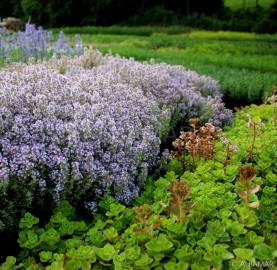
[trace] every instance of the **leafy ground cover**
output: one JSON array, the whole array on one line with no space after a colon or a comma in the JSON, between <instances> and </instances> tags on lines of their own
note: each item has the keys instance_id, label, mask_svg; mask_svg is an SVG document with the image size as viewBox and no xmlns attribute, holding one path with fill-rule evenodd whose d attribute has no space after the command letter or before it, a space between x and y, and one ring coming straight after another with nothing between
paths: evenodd
<instances>
[{"instance_id":1,"label":"leafy ground cover","mask_svg":"<svg viewBox=\"0 0 277 270\"><path fill-rule=\"evenodd\" d=\"M72 207L66 202L61 202L46 225L39 222L39 219L28 213L21 219L18 243L22 249L18 258L8 257L0 269L46 269L51 270L74 269L178 269L182 270L231 269L236 270L268 268L272 270L277 269L275 260L277 256L276 227L277 202L276 189L277 180L276 175L277 169L275 161L277 157L276 140L277 131L273 128L276 123L276 105L252 105L236 113L232 126L225 128L224 133L209 124L201 128L197 127L197 119L190 120L191 131L184 132L174 143L175 150L168 155L170 161L164 164L167 172L157 179L149 179L142 195L134 201L134 206L128 208L108 196L99 203L101 210L90 223L77 218Z\"/></svg>"},{"instance_id":2,"label":"leafy ground cover","mask_svg":"<svg viewBox=\"0 0 277 270\"><path fill-rule=\"evenodd\" d=\"M222 32L194 31L193 32L174 35L170 35L162 33L153 33L148 36L137 36L134 31L131 35L125 35L99 34L92 35L82 34L82 40L87 44L91 44L106 54L110 49L113 53L128 57L133 57L138 60L142 61L152 58L159 62L165 62L171 64L180 64L188 68L195 70L201 74L207 74L221 82L221 91L224 95L224 100L228 106L232 107L255 102L260 102L266 93L271 93L273 88L277 83L277 58L276 35L259 35L250 33Z\"/></svg>"}]
</instances>

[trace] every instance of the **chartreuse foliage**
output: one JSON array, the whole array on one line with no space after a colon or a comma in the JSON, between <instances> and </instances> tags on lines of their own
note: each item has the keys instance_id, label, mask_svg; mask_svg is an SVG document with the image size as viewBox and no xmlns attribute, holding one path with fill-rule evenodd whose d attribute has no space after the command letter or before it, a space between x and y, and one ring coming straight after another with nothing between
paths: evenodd
<instances>
[{"instance_id":1,"label":"chartreuse foliage","mask_svg":"<svg viewBox=\"0 0 277 270\"><path fill-rule=\"evenodd\" d=\"M215 141L215 152L212 158L206 160L199 158L195 160L196 164L194 171L190 171L189 158L185 159L187 163L180 165L181 160L172 160L169 166L171 170L157 180L149 179L144 192L134 203L133 208L127 208L110 197L106 197L99 205L100 211L91 222L78 221L71 206L66 202L60 202L48 223L39 227L38 219L28 213L21 219L18 243L22 249L18 258L8 257L0 269L46 269L50 270L103 269L125 270L130 269L182 270L231 269L236 270L269 268L275 270L274 261L277 256L276 219L277 189L276 164L276 131L273 127L276 122L276 107L272 105L250 106L237 113L232 126L226 129L224 137ZM249 118L259 123L251 158L248 150L252 147L253 126L248 126ZM240 194L247 194L247 200ZM260 202L253 206L252 202ZM254 185L260 186L259 191Z\"/></svg>"}]
</instances>

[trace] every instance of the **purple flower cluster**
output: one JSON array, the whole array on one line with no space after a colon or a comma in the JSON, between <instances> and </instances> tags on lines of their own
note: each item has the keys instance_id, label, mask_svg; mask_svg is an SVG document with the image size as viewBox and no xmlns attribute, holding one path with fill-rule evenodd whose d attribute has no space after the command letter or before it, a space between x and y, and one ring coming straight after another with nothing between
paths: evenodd
<instances>
[{"instance_id":1,"label":"purple flower cluster","mask_svg":"<svg viewBox=\"0 0 277 270\"><path fill-rule=\"evenodd\" d=\"M197 116L205 120L215 122L220 126L231 121L231 113L223 105L219 96L217 83L210 78L201 76L180 66L172 66L164 64L142 63L110 55L104 56L97 52L86 51L83 55L74 58L64 57L60 59L54 58L49 61L31 65L18 65L13 69L0 71L0 180L7 181L12 177L23 181L31 178L36 180L40 189L52 189L53 199L58 200L62 195L77 200L81 198L86 205L93 206L98 199L108 194L114 195L121 202L128 203L138 195L140 188L144 185L148 171L157 161L160 144L160 138L168 132L171 119L178 108L182 108L182 114L188 116ZM63 66L64 72L60 73L60 66Z\"/></svg>"},{"instance_id":2,"label":"purple flower cluster","mask_svg":"<svg viewBox=\"0 0 277 270\"><path fill-rule=\"evenodd\" d=\"M42 59L47 56L48 44L51 40L51 36L50 33L42 29L42 27L38 27L38 29L36 29L35 25L31 24L26 24L24 32L19 31L21 32L16 33L17 41L17 46L24 61L29 61L27 60L32 59L37 60Z\"/></svg>"},{"instance_id":3,"label":"purple flower cluster","mask_svg":"<svg viewBox=\"0 0 277 270\"><path fill-rule=\"evenodd\" d=\"M47 31L40 27L36 28L35 25L27 23L25 26L25 31L23 32L20 31L12 34L9 34L5 28L0 28L0 61L7 62L12 60L13 55L18 55L15 60L27 61L31 60L35 61L47 58L54 54L60 57L62 55L81 55L84 51L82 42L79 35L76 36L76 45L72 47L69 43L63 32L60 32L57 42L53 42L53 36L52 32Z\"/></svg>"}]
</instances>

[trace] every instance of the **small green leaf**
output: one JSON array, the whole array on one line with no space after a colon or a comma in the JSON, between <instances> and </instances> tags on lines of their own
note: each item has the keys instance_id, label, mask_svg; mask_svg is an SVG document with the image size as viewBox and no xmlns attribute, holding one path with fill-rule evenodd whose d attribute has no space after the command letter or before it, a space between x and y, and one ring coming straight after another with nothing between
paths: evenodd
<instances>
[{"instance_id":1,"label":"small green leaf","mask_svg":"<svg viewBox=\"0 0 277 270\"><path fill-rule=\"evenodd\" d=\"M40 261L44 263L47 262L49 262L52 258L52 252L50 251L42 251L39 253L40 259Z\"/></svg>"},{"instance_id":2,"label":"small green leaf","mask_svg":"<svg viewBox=\"0 0 277 270\"><path fill-rule=\"evenodd\" d=\"M198 246L202 247L208 250L209 248L215 244L217 240L214 236L210 235L206 235L208 236L205 236L197 242Z\"/></svg>"},{"instance_id":3,"label":"small green leaf","mask_svg":"<svg viewBox=\"0 0 277 270\"><path fill-rule=\"evenodd\" d=\"M219 239L224 236L226 235L225 228L220 222L219 220L214 220L216 221L209 221L207 227L207 235L213 236L215 238Z\"/></svg>"},{"instance_id":4,"label":"small green leaf","mask_svg":"<svg viewBox=\"0 0 277 270\"><path fill-rule=\"evenodd\" d=\"M138 259L141 253L141 248L138 246L131 246L133 247L129 247L125 249L125 255L127 260L130 261L134 261Z\"/></svg>"},{"instance_id":5,"label":"small green leaf","mask_svg":"<svg viewBox=\"0 0 277 270\"><path fill-rule=\"evenodd\" d=\"M198 264L196 263L191 265L191 270L210 270L210 266L208 265Z\"/></svg>"},{"instance_id":6,"label":"small green leaf","mask_svg":"<svg viewBox=\"0 0 277 270\"><path fill-rule=\"evenodd\" d=\"M119 216L119 214L123 212L125 208L126 207L118 203L114 203L110 205L110 207L109 211L106 212L106 216L111 217L115 217Z\"/></svg>"},{"instance_id":7,"label":"small green leaf","mask_svg":"<svg viewBox=\"0 0 277 270\"><path fill-rule=\"evenodd\" d=\"M164 267L165 270L187 270L189 266L189 264L182 262L177 262L179 263L173 262L169 262L165 264Z\"/></svg>"},{"instance_id":8,"label":"small green leaf","mask_svg":"<svg viewBox=\"0 0 277 270\"><path fill-rule=\"evenodd\" d=\"M174 256L180 261L186 261L184 262L190 261L193 257L195 253L193 249L188 245L186 244L182 246L182 247L178 249L174 252Z\"/></svg>"},{"instance_id":9,"label":"small green leaf","mask_svg":"<svg viewBox=\"0 0 277 270\"><path fill-rule=\"evenodd\" d=\"M18 242L20 246L20 247L30 249L32 249L38 246L39 245L39 241L38 237L35 232L34 232L30 230L28 231L24 231L19 233L19 237Z\"/></svg>"},{"instance_id":10,"label":"small green leaf","mask_svg":"<svg viewBox=\"0 0 277 270\"><path fill-rule=\"evenodd\" d=\"M255 212L251 209L246 206L240 206L242 207L238 207L236 210L239 215L239 219L241 223L245 225L245 226L250 228L256 225L258 220L258 219Z\"/></svg>"},{"instance_id":11,"label":"small green leaf","mask_svg":"<svg viewBox=\"0 0 277 270\"><path fill-rule=\"evenodd\" d=\"M95 248L92 246L80 246L76 249L72 249L68 250L67 255L69 258L82 261L88 261L91 265L91 263L95 263L97 259L96 260Z\"/></svg>"},{"instance_id":12,"label":"small green leaf","mask_svg":"<svg viewBox=\"0 0 277 270\"><path fill-rule=\"evenodd\" d=\"M72 235L74 232L75 227L75 223L74 222L65 220L66 221L63 221L60 225L59 229L58 229L61 236L70 235Z\"/></svg>"},{"instance_id":13,"label":"small green leaf","mask_svg":"<svg viewBox=\"0 0 277 270\"><path fill-rule=\"evenodd\" d=\"M25 213L24 217L20 220L20 224L19 225L20 229L30 229L36 224L39 222L39 219L35 217L31 214L29 213Z\"/></svg>"},{"instance_id":14,"label":"small green leaf","mask_svg":"<svg viewBox=\"0 0 277 270\"><path fill-rule=\"evenodd\" d=\"M250 242L253 246L256 245L260 244L264 242L264 237L260 236L259 236L253 231L251 231L247 233L247 236L249 240L248 242Z\"/></svg>"},{"instance_id":15,"label":"small green leaf","mask_svg":"<svg viewBox=\"0 0 277 270\"><path fill-rule=\"evenodd\" d=\"M53 261L51 265L46 267L45 269L48 270L64 270L63 261Z\"/></svg>"},{"instance_id":16,"label":"small green leaf","mask_svg":"<svg viewBox=\"0 0 277 270\"><path fill-rule=\"evenodd\" d=\"M147 265L150 265L153 261L152 257L151 259L147 254L145 254L141 256L139 260L136 261L134 265L137 267L139 267L144 268L149 266Z\"/></svg>"},{"instance_id":17,"label":"small green leaf","mask_svg":"<svg viewBox=\"0 0 277 270\"><path fill-rule=\"evenodd\" d=\"M116 252L114 248L111 244L107 244L102 248L97 248L96 251L96 255L101 258L101 259L105 261L109 261L112 260L113 256L117 253Z\"/></svg>"},{"instance_id":18,"label":"small green leaf","mask_svg":"<svg viewBox=\"0 0 277 270\"><path fill-rule=\"evenodd\" d=\"M82 261L80 260L74 259L70 259L70 258L66 260L66 264L65 266L67 270L71 270L80 269L84 270L82 268Z\"/></svg>"},{"instance_id":19,"label":"small green leaf","mask_svg":"<svg viewBox=\"0 0 277 270\"><path fill-rule=\"evenodd\" d=\"M263 244L256 245L254 248L254 257L258 259L259 260L273 260L276 256L274 250L274 248L266 244L262 243Z\"/></svg>"},{"instance_id":20,"label":"small green leaf","mask_svg":"<svg viewBox=\"0 0 277 270\"><path fill-rule=\"evenodd\" d=\"M130 270L133 268L131 268L126 267L126 263L124 262L125 258L125 254L124 252L118 255L115 255L113 258L114 270L125 270L125 268L129 270L130 269ZM124 268L123 266L124 264Z\"/></svg>"},{"instance_id":21,"label":"small green leaf","mask_svg":"<svg viewBox=\"0 0 277 270\"><path fill-rule=\"evenodd\" d=\"M173 247L173 243L172 242L168 240L167 236L163 235L161 235L156 239L150 240L149 242L145 244L146 247L149 252L159 253L160 252L165 252L169 250Z\"/></svg>"},{"instance_id":22,"label":"small green leaf","mask_svg":"<svg viewBox=\"0 0 277 270\"><path fill-rule=\"evenodd\" d=\"M230 176L234 176L238 174L238 167L237 165L233 165L231 164L227 166L226 169L226 174Z\"/></svg>"},{"instance_id":23,"label":"small green leaf","mask_svg":"<svg viewBox=\"0 0 277 270\"><path fill-rule=\"evenodd\" d=\"M63 214L62 212L59 212L55 213L55 214L51 216L50 222L54 224L58 224L63 222L66 221L67 221L67 219Z\"/></svg>"},{"instance_id":24,"label":"small green leaf","mask_svg":"<svg viewBox=\"0 0 277 270\"><path fill-rule=\"evenodd\" d=\"M75 212L74 208L70 205L68 201L63 200L59 202L57 207L54 212L56 213L60 212L62 213L64 217L68 218L70 220L74 218L75 216Z\"/></svg>"},{"instance_id":25,"label":"small green leaf","mask_svg":"<svg viewBox=\"0 0 277 270\"><path fill-rule=\"evenodd\" d=\"M3 270L12 270L12 268L16 263L16 258L12 256L8 256L6 259L6 260L1 266L0 264L0 269Z\"/></svg>"},{"instance_id":26,"label":"small green leaf","mask_svg":"<svg viewBox=\"0 0 277 270\"><path fill-rule=\"evenodd\" d=\"M71 239L69 239L65 241L65 244L68 250L69 249L76 248L82 245L83 245L83 241L81 239L74 237Z\"/></svg>"},{"instance_id":27,"label":"small green leaf","mask_svg":"<svg viewBox=\"0 0 277 270\"><path fill-rule=\"evenodd\" d=\"M261 118L258 116L254 116L252 119L253 122L257 124L261 122Z\"/></svg>"},{"instance_id":28,"label":"small green leaf","mask_svg":"<svg viewBox=\"0 0 277 270\"><path fill-rule=\"evenodd\" d=\"M88 228L85 222L83 221L74 221L74 227L76 232L85 232L89 229Z\"/></svg>"},{"instance_id":29,"label":"small green leaf","mask_svg":"<svg viewBox=\"0 0 277 270\"><path fill-rule=\"evenodd\" d=\"M233 251L238 259L245 260L249 261L252 257L253 255L253 251L252 249L244 248L236 248L238 249L234 249Z\"/></svg>"},{"instance_id":30,"label":"small green leaf","mask_svg":"<svg viewBox=\"0 0 277 270\"><path fill-rule=\"evenodd\" d=\"M110 240L111 240L117 237L118 236L118 232L117 231L114 227L109 227L111 228L108 228L103 231L103 236L104 234L105 239Z\"/></svg>"},{"instance_id":31,"label":"small green leaf","mask_svg":"<svg viewBox=\"0 0 277 270\"><path fill-rule=\"evenodd\" d=\"M115 203L119 203L111 196L107 196L103 198L98 204L98 206L106 211L108 211L109 210L111 205Z\"/></svg>"},{"instance_id":32,"label":"small green leaf","mask_svg":"<svg viewBox=\"0 0 277 270\"><path fill-rule=\"evenodd\" d=\"M233 221L229 219L225 219L227 220L224 220L224 222L228 231L230 231L231 235L235 237L236 236L242 235L246 233L247 233L247 231L244 227L244 224L242 224L237 221Z\"/></svg>"},{"instance_id":33,"label":"small green leaf","mask_svg":"<svg viewBox=\"0 0 277 270\"><path fill-rule=\"evenodd\" d=\"M40 240L45 243L51 246L55 246L59 241L60 239L60 235L54 228L50 228L50 229L46 231L40 236Z\"/></svg>"},{"instance_id":34,"label":"small green leaf","mask_svg":"<svg viewBox=\"0 0 277 270\"><path fill-rule=\"evenodd\" d=\"M93 227L93 228L90 229L87 234L87 240L92 244L96 246L100 246L105 240L105 239L101 231L99 231Z\"/></svg>"},{"instance_id":35,"label":"small green leaf","mask_svg":"<svg viewBox=\"0 0 277 270\"><path fill-rule=\"evenodd\" d=\"M204 259L208 262L209 262L214 266L221 268L222 266L222 262L225 260L229 260L234 258L234 255L226 249L230 246L222 244L216 244L208 250L206 254L204 255Z\"/></svg>"}]
</instances>

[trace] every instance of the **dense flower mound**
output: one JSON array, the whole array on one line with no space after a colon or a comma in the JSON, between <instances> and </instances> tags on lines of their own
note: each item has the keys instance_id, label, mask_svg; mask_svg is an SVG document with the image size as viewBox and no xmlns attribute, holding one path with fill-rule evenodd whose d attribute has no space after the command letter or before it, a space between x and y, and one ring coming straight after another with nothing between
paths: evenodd
<instances>
[{"instance_id":1,"label":"dense flower mound","mask_svg":"<svg viewBox=\"0 0 277 270\"><path fill-rule=\"evenodd\" d=\"M94 210L98 199L108 194L115 196L118 200L127 204L138 194L146 179L147 172L157 161L161 139L168 132L173 115L186 119L192 116L198 117L204 121L209 121L219 126L230 123L232 113L224 107L219 95L217 82L207 77L200 76L179 66L170 66L165 64L143 63L109 55L104 57L98 51L88 50L84 55L73 58L50 59L52 60L32 65L18 64L12 68L0 71L0 182L8 184L12 178L20 182L23 187L25 183L36 185L35 191L52 193L54 201L64 197L73 201L82 201L88 209Z\"/></svg>"}]
</instances>

